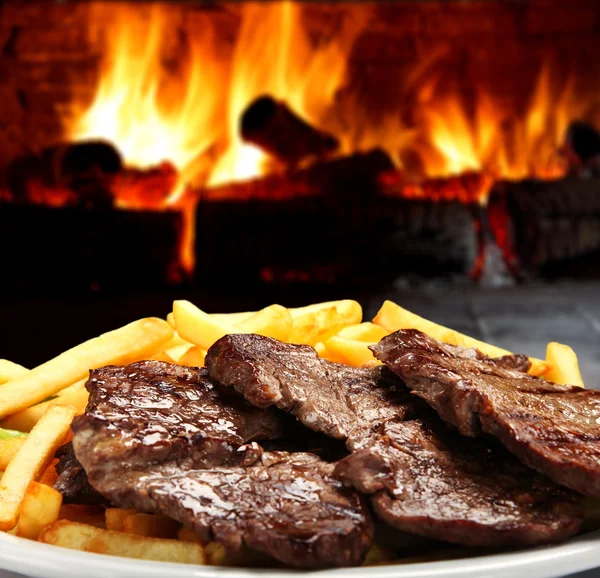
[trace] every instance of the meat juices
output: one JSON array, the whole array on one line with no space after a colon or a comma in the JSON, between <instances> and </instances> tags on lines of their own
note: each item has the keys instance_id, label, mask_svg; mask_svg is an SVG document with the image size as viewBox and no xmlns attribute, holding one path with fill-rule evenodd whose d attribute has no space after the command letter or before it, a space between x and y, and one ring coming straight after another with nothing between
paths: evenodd
<instances>
[{"instance_id":1,"label":"meat juices","mask_svg":"<svg viewBox=\"0 0 600 578\"><path fill-rule=\"evenodd\" d=\"M372 541L373 524L361 496L332 477L333 467L314 455L264 451L257 441L278 438L282 433L283 415L275 409L256 409L233 391L212 383L204 369L183 367L148 360L123 367L106 367L92 372L86 385L91 395L85 415L76 417L72 426L74 451L92 486L113 504L151 513L163 513L193 528L202 538L219 540L232 551L245 544L290 565L306 568L341 565L356 565L362 561Z\"/></svg>"},{"instance_id":2,"label":"meat juices","mask_svg":"<svg viewBox=\"0 0 600 578\"><path fill-rule=\"evenodd\" d=\"M502 448L460 437L446 428L428 407L385 367L356 368L321 360L312 347L288 344L256 335L228 335L216 342L208 351L205 362L212 378L241 392L249 401L262 407L274 405L297 416L306 426L345 441L351 455L338 462L336 474L362 492L371 495L374 508L380 518L398 528L433 538L470 545L517 545L545 543L565 539L577 531L583 516L580 496L555 484L523 466ZM504 366L516 361L512 358L495 362ZM477 358L479 354L467 350L465 355Z\"/></svg>"},{"instance_id":3,"label":"meat juices","mask_svg":"<svg viewBox=\"0 0 600 578\"><path fill-rule=\"evenodd\" d=\"M441 343L416 330L400 330L386 337L378 344L371 347L375 355L403 379L413 392L430 404L444 420L464 435L474 437L486 434L494 436L526 465L548 476L556 482L590 496L600 497L600 392L569 386L558 385L523 373L485 357L481 353Z\"/></svg>"}]
</instances>

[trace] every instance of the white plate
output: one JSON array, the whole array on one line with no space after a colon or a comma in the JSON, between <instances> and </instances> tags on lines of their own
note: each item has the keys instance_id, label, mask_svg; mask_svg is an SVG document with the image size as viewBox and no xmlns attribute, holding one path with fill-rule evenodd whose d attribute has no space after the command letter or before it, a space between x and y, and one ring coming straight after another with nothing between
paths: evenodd
<instances>
[{"instance_id":1,"label":"white plate","mask_svg":"<svg viewBox=\"0 0 600 578\"><path fill-rule=\"evenodd\" d=\"M559 545L468 559L426 563L315 571L308 573L311 577L328 578L480 578L555 578L600 566L600 531L595 531ZM298 576L301 572L290 570L246 569L147 562L75 551L30 541L5 534L0 534L0 569L19 573L36 578L252 578L266 574L271 578Z\"/></svg>"}]
</instances>

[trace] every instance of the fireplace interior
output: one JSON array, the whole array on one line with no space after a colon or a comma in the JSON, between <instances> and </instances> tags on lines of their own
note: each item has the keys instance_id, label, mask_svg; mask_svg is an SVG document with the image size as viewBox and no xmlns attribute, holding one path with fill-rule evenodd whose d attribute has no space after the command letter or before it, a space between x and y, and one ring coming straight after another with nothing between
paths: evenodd
<instances>
[{"instance_id":1,"label":"fireplace interior","mask_svg":"<svg viewBox=\"0 0 600 578\"><path fill-rule=\"evenodd\" d=\"M126 2L6 0L0 4L0 236L2 247L1 295L19 299L62 298L88 303L114 298L131 317L126 296L136 296L137 312L153 301L166 304L173 295L201 295L215 310L250 308L286 298L299 303L322 297L361 296L388 291L394 279L453 278L466 283L597 276L600 251L600 92L600 8L594 0L409 0L401 2ZM7 305L8 326L17 326L17 312ZM100 307L95 324L99 327L108 322Z\"/></svg>"}]
</instances>

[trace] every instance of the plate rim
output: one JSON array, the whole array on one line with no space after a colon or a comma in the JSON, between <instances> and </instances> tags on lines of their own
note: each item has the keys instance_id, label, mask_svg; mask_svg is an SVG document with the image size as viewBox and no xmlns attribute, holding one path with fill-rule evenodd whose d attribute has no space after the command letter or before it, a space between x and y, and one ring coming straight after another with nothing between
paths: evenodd
<instances>
[{"instance_id":1,"label":"plate rim","mask_svg":"<svg viewBox=\"0 0 600 578\"><path fill-rule=\"evenodd\" d=\"M474 558L418 563L330 569L310 571L310 576L329 577L417 578L452 577L461 578L502 577L551 578L593 569L600 566L600 529L579 536L561 544L487 555ZM270 569L188 565L188 564L147 561L73 550L33 541L2 533L0 537L0 569L10 572L15 572L36 578L80 578L82 569L86 569L88 578L101 578L110 577L136 578L142 575L151 578L252 578L263 574L275 578L303 574L299 569ZM512 572L526 571L518 576Z\"/></svg>"}]
</instances>

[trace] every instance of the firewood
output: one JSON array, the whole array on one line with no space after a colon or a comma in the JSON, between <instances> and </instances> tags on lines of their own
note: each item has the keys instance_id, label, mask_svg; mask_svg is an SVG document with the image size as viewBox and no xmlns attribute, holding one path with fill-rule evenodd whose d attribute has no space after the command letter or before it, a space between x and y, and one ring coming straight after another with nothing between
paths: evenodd
<instances>
[{"instance_id":1,"label":"firewood","mask_svg":"<svg viewBox=\"0 0 600 578\"><path fill-rule=\"evenodd\" d=\"M285 102L277 101L268 96L263 96L251 103L241 117L240 130L242 139L257 146L283 163L290 165L294 165L309 157L322 157L337 150L339 143L335 137L310 125L291 110Z\"/></svg>"}]
</instances>

